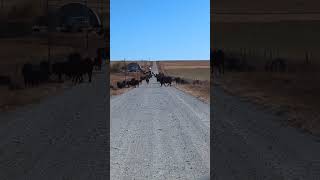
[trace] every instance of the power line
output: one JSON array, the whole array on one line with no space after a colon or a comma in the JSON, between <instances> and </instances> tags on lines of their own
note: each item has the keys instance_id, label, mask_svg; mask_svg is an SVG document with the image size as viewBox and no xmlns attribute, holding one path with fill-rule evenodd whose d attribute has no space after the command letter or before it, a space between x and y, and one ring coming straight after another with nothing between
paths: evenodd
<instances>
[{"instance_id":1,"label":"power line","mask_svg":"<svg viewBox=\"0 0 320 180\"><path fill-rule=\"evenodd\" d=\"M297 10L281 11L270 11L272 10L266 11L243 11L225 10L217 10L211 9L211 14L226 15L292 15L309 14L320 14L320 10L318 11L301 11Z\"/></svg>"}]
</instances>

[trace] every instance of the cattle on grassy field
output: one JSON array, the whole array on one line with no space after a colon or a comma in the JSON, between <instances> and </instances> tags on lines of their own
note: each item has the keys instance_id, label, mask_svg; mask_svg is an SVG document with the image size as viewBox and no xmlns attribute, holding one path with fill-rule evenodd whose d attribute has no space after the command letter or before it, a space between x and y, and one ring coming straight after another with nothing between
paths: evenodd
<instances>
[{"instance_id":1,"label":"cattle on grassy field","mask_svg":"<svg viewBox=\"0 0 320 180\"><path fill-rule=\"evenodd\" d=\"M80 83L83 82L83 75L87 74L88 76L88 81L91 82L92 78L92 74L94 63L89 57L82 59L79 53L74 53L70 54L67 61L63 62L57 62L52 65L52 73L58 75L59 81L62 82L62 75L64 75L72 79L72 82L76 83Z\"/></svg>"},{"instance_id":2,"label":"cattle on grassy field","mask_svg":"<svg viewBox=\"0 0 320 180\"><path fill-rule=\"evenodd\" d=\"M137 80L134 78L133 78L129 81L129 85L135 87L139 87L139 80Z\"/></svg>"},{"instance_id":3,"label":"cattle on grassy field","mask_svg":"<svg viewBox=\"0 0 320 180\"><path fill-rule=\"evenodd\" d=\"M69 78L73 77L72 76L72 71L70 69L72 68L70 63L67 61L63 61L65 62L56 62L52 64L52 74L54 74L58 76L58 78L59 82L63 82L63 81L62 77L65 76Z\"/></svg>"},{"instance_id":4,"label":"cattle on grassy field","mask_svg":"<svg viewBox=\"0 0 320 180\"><path fill-rule=\"evenodd\" d=\"M25 87L31 86L36 86L40 84L41 83L47 82L49 79L50 74L49 67L49 63L46 61L41 61L39 65L37 64L25 63L22 68L22 74L24 79Z\"/></svg>"},{"instance_id":5,"label":"cattle on grassy field","mask_svg":"<svg viewBox=\"0 0 320 180\"><path fill-rule=\"evenodd\" d=\"M179 77L174 77L173 80L177 83L175 84L180 84L181 82L181 78Z\"/></svg>"},{"instance_id":6,"label":"cattle on grassy field","mask_svg":"<svg viewBox=\"0 0 320 180\"><path fill-rule=\"evenodd\" d=\"M126 84L125 81L121 81L123 82L118 81L117 83L117 87L120 89L125 88Z\"/></svg>"}]
</instances>

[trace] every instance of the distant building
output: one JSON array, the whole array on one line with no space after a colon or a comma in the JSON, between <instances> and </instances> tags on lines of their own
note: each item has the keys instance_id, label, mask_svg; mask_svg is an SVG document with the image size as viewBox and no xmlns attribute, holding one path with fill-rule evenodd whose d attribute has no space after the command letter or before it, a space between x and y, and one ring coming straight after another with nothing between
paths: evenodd
<instances>
[{"instance_id":1,"label":"distant building","mask_svg":"<svg viewBox=\"0 0 320 180\"><path fill-rule=\"evenodd\" d=\"M58 22L59 26L68 29L66 30L77 31L81 31L81 29L90 28L95 28L100 27L101 24L99 16L91 9L85 5L80 3L69 3L59 8L57 14Z\"/></svg>"},{"instance_id":2,"label":"distant building","mask_svg":"<svg viewBox=\"0 0 320 180\"><path fill-rule=\"evenodd\" d=\"M141 72L142 70L139 64L137 63L129 63L127 66L128 73L129 72Z\"/></svg>"}]
</instances>

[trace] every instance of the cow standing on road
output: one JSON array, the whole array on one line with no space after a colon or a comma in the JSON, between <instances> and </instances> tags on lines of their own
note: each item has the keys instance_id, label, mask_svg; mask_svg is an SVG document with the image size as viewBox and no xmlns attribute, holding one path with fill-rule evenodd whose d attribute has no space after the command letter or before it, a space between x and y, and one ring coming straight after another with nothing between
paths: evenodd
<instances>
[{"instance_id":1,"label":"cow standing on road","mask_svg":"<svg viewBox=\"0 0 320 180\"><path fill-rule=\"evenodd\" d=\"M171 87L172 83L172 77L168 76L163 76L160 78L160 82L161 86L164 85L165 86L169 86L170 85Z\"/></svg>"}]
</instances>

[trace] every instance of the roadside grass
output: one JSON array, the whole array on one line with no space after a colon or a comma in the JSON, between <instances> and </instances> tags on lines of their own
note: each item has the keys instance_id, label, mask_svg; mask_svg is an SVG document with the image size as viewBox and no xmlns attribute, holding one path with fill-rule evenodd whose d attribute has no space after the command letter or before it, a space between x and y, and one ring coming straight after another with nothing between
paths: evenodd
<instances>
[{"instance_id":1,"label":"roadside grass","mask_svg":"<svg viewBox=\"0 0 320 180\"><path fill-rule=\"evenodd\" d=\"M180 77L188 81L190 83L186 84L174 84L174 86L178 89L183 91L193 96L194 96L207 103L210 103L210 70L209 61L166 61L164 62L160 61L158 67L159 71L169 75L171 76ZM194 84L193 81L198 79L201 83Z\"/></svg>"},{"instance_id":2,"label":"roadside grass","mask_svg":"<svg viewBox=\"0 0 320 180\"><path fill-rule=\"evenodd\" d=\"M128 88L123 88L121 89L117 88L117 82L120 82L126 79L129 80L133 78L138 79L144 74L140 73L132 72L127 72L126 76L124 71L123 73L123 68L127 66L125 65L129 63L132 61L125 61L127 62L121 61L111 61L110 66L110 86L112 86L112 88L110 88L110 96L119 95L124 93L132 89L132 87ZM150 66L150 63L141 62L137 62L140 66L144 66L142 68L143 70L148 69L146 68Z\"/></svg>"},{"instance_id":3,"label":"roadside grass","mask_svg":"<svg viewBox=\"0 0 320 180\"><path fill-rule=\"evenodd\" d=\"M165 72L170 75L173 76L177 76L182 77L186 79L192 80L196 80L209 81L210 79L210 68L178 68L176 69L165 69Z\"/></svg>"},{"instance_id":4,"label":"roadside grass","mask_svg":"<svg viewBox=\"0 0 320 180\"><path fill-rule=\"evenodd\" d=\"M70 88L72 85L69 83L51 83L49 84L48 84L37 87L25 89L16 90L12 91L8 90L8 88L4 87L0 87L0 112L14 111L18 106L19 107L30 104L40 103L42 99L51 96L56 95L60 93L65 89Z\"/></svg>"},{"instance_id":5,"label":"roadside grass","mask_svg":"<svg viewBox=\"0 0 320 180\"><path fill-rule=\"evenodd\" d=\"M265 72L228 72L220 78L214 79L214 82L218 84L226 91L237 96L244 97L255 103L266 106L271 107L275 110L277 115L288 114L288 124L294 127L297 127L311 133L320 135L320 98L319 94L320 90L320 72L303 72L298 72L277 73Z\"/></svg>"}]
</instances>

